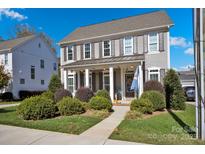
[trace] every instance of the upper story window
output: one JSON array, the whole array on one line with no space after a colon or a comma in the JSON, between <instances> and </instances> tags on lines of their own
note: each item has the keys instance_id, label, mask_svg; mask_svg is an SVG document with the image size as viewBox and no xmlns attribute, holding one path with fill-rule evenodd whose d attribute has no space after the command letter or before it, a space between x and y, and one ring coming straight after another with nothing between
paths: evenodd
<instances>
[{"instance_id":1,"label":"upper story window","mask_svg":"<svg viewBox=\"0 0 205 154\"><path fill-rule=\"evenodd\" d=\"M132 55L133 53L133 37L129 36L130 37L125 37L124 40L124 55Z\"/></svg>"},{"instance_id":2,"label":"upper story window","mask_svg":"<svg viewBox=\"0 0 205 154\"><path fill-rule=\"evenodd\" d=\"M90 43L86 43L85 45L84 43L84 59L90 59L91 57L91 44Z\"/></svg>"},{"instance_id":3,"label":"upper story window","mask_svg":"<svg viewBox=\"0 0 205 154\"><path fill-rule=\"evenodd\" d=\"M4 59L4 64L7 65L8 63L8 53L4 54L5 58Z\"/></svg>"},{"instance_id":4,"label":"upper story window","mask_svg":"<svg viewBox=\"0 0 205 154\"><path fill-rule=\"evenodd\" d=\"M158 33L150 33L148 39L149 37L148 42L148 50L150 53L154 52L158 52Z\"/></svg>"},{"instance_id":5,"label":"upper story window","mask_svg":"<svg viewBox=\"0 0 205 154\"><path fill-rule=\"evenodd\" d=\"M160 69L158 68L150 68L149 71L149 77L148 75L149 79L150 80L160 81Z\"/></svg>"},{"instance_id":6,"label":"upper story window","mask_svg":"<svg viewBox=\"0 0 205 154\"><path fill-rule=\"evenodd\" d=\"M35 79L35 66L31 66L31 79Z\"/></svg>"},{"instance_id":7,"label":"upper story window","mask_svg":"<svg viewBox=\"0 0 205 154\"><path fill-rule=\"evenodd\" d=\"M40 44L39 42L38 47L41 48L41 43Z\"/></svg>"},{"instance_id":8,"label":"upper story window","mask_svg":"<svg viewBox=\"0 0 205 154\"><path fill-rule=\"evenodd\" d=\"M40 68L42 68L43 70L44 66L44 60L42 58L40 61Z\"/></svg>"},{"instance_id":9,"label":"upper story window","mask_svg":"<svg viewBox=\"0 0 205 154\"><path fill-rule=\"evenodd\" d=\"M20 84L25 84L25 79L23 78L20 79Z\"/></svg>"},{"instance_id":10,"label":"upper story window","mask_svg":"<svg viewBox=\"0 0 205 154\"><path fill-rule=\"evenodd\" d=\"M111 56L111 41L109 40L105 40L107 41L103 41L103 55L104 57L108 57Z\"/></svg>"},{"instance_id":11,"label":"upper story window","mask_svg":"<svg viewBox=\"0 0 205 154\"><path fill-rule=\"evenodd\" d=\"M56 71L57 69L57 64L55 63L53 63L53 70Z\"/></svg>"},{"instance_id":12,"label":"upper story window","mask_svg":"<svg viewBox=\"0 0 205 154\"><path fill-rule=\"evenodd\" d=\"M68 60L73 60L73 46L68 46L68 53L67 51L68 55Z\"/></svg>"}]
</instances>

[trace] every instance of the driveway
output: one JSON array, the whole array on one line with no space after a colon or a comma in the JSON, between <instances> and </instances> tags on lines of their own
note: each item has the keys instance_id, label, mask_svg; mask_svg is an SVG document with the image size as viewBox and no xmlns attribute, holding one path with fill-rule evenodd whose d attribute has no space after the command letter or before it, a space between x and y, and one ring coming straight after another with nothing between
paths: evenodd
<instances>
[{"instance_id":1,"label":"driveway","mask_svg":"<svg viewBox=\"0 0 205 154\"><path fill-rule=\"evenodd\" d=\"M129 112L129 107L127 106L115 106L112 108L116 111L115 112L105 119L96 125L79 135L74 135L62 133L39 130L17 127L12 126L0 125L0 144L13 144L28 145L33 144L50 145L64 145L68 144L81 145L100 144L98 145L109 144L115 144L113 145L122 144L137 144L137 143L122 141L112 140L108 139L111 134L124 118L125 115L128 110Z\"/></svg>"}]
</instances>

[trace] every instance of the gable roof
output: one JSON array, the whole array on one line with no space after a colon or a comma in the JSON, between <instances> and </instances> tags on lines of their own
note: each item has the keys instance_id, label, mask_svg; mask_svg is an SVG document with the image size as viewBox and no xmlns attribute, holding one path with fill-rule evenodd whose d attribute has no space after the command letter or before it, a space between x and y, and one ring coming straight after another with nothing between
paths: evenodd
<instances>
[{"instance_id":1,"label":"gable roof","mask_svg":"<svg viewBox=\"0 0 205 154\"><path fill-rule=\"evenodd\" d=\"M59 44L68 43L70 43L81 40L85 40L91 38L99 37L109 35L113 35L126 32L135 31L139 30L152 28L156 27L169 26L173 25L173 23L165 11L156 11L158 12L154 12L141 15L133 16L125 18L110 21L102 23L90 25L78 28L75 31L71 33L59 42Z\"/></svg>"},{"instance_id":2,"label":"gable roof","mask_svg":"<svg viewBox=\"0 0 205 154\"><path fill-rule=\"evenodd\" d=\"M31 35L29 36L24 37L8 40L4 41L0 43L0 51L3 50L9 50L27 41L34 38L36 35Z\"/></svg>"}]
</instances>

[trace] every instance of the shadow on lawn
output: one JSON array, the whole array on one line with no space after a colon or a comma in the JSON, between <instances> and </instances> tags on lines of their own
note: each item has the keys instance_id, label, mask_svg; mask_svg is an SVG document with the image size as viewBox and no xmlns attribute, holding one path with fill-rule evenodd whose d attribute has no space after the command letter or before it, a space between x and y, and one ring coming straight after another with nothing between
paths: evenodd
<instances>
[{"instance_id":1,"label":"shadow on lawn","mask_svg":"<svg viewBox=\"0 0 205 154\"><path fill-rule=\"evenodd\" d=\"M14 109L8 109L0 108L0 113L4 113L13 112L16 110Z\"/></svg>"},{"instance_id":2,"label":"shadow on lawn","mask_svg":"<svg viewBox=\"0 0 205 154\"><path fill-rule=\"evenodd\" d=\"M179 118L172 110L168 110L168 112L172 117L183 129L184 130L191 136L194 138L196 137L196 132L188 125Z\"/></svg>"}]
</instances>

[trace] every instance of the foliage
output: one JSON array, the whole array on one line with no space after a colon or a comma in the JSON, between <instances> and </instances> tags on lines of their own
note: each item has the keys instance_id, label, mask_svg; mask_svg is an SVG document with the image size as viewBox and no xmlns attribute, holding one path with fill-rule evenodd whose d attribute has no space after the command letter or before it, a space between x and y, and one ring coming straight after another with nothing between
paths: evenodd
<instances>
[{"instance_id":1,"label":"foliage","mask_svg":"<svg viewBox=\"0 0 205 154\"><path fill-rule=\"evenodd\" d=\"M64 97L61 101L60 100L58 104L57 104L60 114L64 116L68 116L76 114L80 114L85 112L85 108L84 110L82 103L81 105L81 101L75 98L68 97Z\"/></svg>"},{"instance_id":2,"label":"foliage","mask_svg":"<svg viewBox=\"0 0 205 154\"><path fill-rule=\"evenodd\" d=\"M29 97L41 95L43 92L44 91L33 91L21 90L20 92L19 90L19 95L20 99L22 99L29 98Z\"/></svg>"},{"instance_id":3,"label":"foliage","mask_svg":"<svg viewBox=\"0 0 205 154\"><path fill-rule=\"evenodd\" d=\"M13 99L13 94L10 92L4 92L6 93L2 93L0 96L0 99L4 101L12 101Z\"/></svg>"},{"instance_id":4,"label":"foliage","mask_svg":"<svg viewBox=\"0 0 205 154\"><path fill-rule=\"evenodd\" d=\"M98 96L96 96L92 98L91 99L89 103L91 108L95 110L105 110L105 109L109 111L111 111L112 107L112 105L111 101L106 98Z\"/></svg>"},{"instance_id":5,"label":"foliage","mask_svg":"<svg viewBox=\"0 0 205 154\"><path fill-rule=\"evenodd\" d=\"M82 87L78 89L75 95L76 99L77 98L83 102L89 102L89 101L94 95L93 91L89 88Z\"/></svg>"},{"instance_id":6,"label":"foliage","mask_svg":"<svg viewBox=\"0 0 205 154\"><path fill-rule=\"evenodd\" d=\"M132 100L130 107L130 110L132 110L140 112L144 114L152 114L153 110L153 106L152 102L148 99L147 99L139 98L141 99L136 99Z\"/></svg>"},{"instance_id":7,"label":"foliage","mask_svg":"<svg viewBox=\"0 0 205 154\"><path fill-rule=\"evenodd\" d=\"M62 86L61 81L58 75L54 74L51 76L51 77L48 87L51 92L55 93L57 89L61 88Z\"/></svg>"},{"instance_id":8,"label":"foliage","mask_svg":"<svg viewBox=\"0 0 205 154\"><path fill-rule=\"evenodd\" d=\"M142 117L142 113L134 110L130 110L132 111L127 112L125 119L129 120L134 119L140 119Z\"/></svg>"},{"instance_id":9,"label":"foliage","mask_svg":"<svg viewBox=\"0 0 205 154\"><path fill-rule=\"evenodd\" d=\"M107 90L103 89L104 90L98 90L96 94L96 96L98 96L106 98L111 101L110 95L109 94Z\"/></svg>"},{"instance_id":10,"label":"foliage","mask_svg":"<svg viewBox=\"0 0 205 154\"><path fill-rule=\"evenodd\" d=\"M1 89L5 87L9 84L9 81L11 77L10 78L10 73L5 70L4 65L0 65L0 89Z\"/></svg>"},{"instance_id":11,"label":"foliage","mask_svg":"<svg viewBox=\"0 0 205 154\"><path fill-rule=\"evenodd\" d=\"M54 93L48 90L48 91L42 93L41 96L44 97L48 98L49 99L54 100Z\"/></svg>"},{"instance_id":12,"label":"foliage","mask_svg":"<svg viewBox=\"0 0 205 154\"><path fill-rule=\"evenodd\" d=\"M86 111L91 109L90 104L86 102L81 102L82 105L85 110Z\"/></svg>"},{"instance_id":13,"label":"foliage","mask_svg":"<svg viewBox=\"0 0 205 154\"><path fill-rule=\"evenodd\" d=\"M60 88L57 90L56 91L54 95L54 98L55 102L58 102L63 98L67 96L70 97L72 97L72 93L69 91L64 89L64 88Z\"/></svg>"},{"instance_id":14,"label":"foliage","mask_svg":"<svg viewBox=\"0 0 205 154\"><path fill-rule=\"evenodd\" d=\"M36 97L31 97L26 99L17 107L17 111L18 115L19 115L25 120L37 120L41 119L50 118L55 116L56 108L52 100L45 97L39 96L34 96Z\"/></svg>"},{"instance_id":15,"label":"foliage","mask_svg":"<svg viewBox=\"0 0 205 154\"><path fill-rule=\"evenodd\" d=\"M180 81L180 79L178 75L175 70L171 69L166 73L166 75L164 79L164 83L166 94L166 100L167 108L170 108L182 110L185 109L185 103L184 94Z\"/></svg>"},{"instance_id":16,"label":"foliage","mask_svg":"<svg viewBox=\"0 0 205 154\"><path fill-rule=\"evenodd\" d=\"M164 93L164 89L163 85L159 82L154 80L149 80L151 81L147 81L144 86L144 91L148 91L153 90L159 91L160 93Z\"/></svg>"},{"instance_id":17,"label":"foliage","mask_svg":"<svg viewBox=\"0 0 205 154\"><path fill-rule=\"evenodd\" d=\"M152 102L154 111L158 111L162 110L166 107L165 96L159 92L157 91L145 91L141 96L141 98L148 99Z\"/></svg>"}]
</instances>

